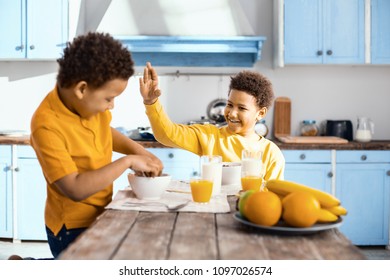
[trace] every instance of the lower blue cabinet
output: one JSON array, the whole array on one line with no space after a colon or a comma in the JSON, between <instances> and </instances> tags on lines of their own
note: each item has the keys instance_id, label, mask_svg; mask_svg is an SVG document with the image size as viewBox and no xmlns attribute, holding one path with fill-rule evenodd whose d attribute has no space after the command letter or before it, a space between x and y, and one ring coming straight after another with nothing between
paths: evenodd
<instances>
[{"instance_id":1,"label":"lower blue cabinet","mask_svg":"<svg viewBox=\"0 0 390 280\"><path fill-rule=\"evenodd\" d=\"M44 219L44 212L46 197L46 182L42 173L42 170L34 151L31 146L17 146L17 169L15 170L17 173L15 185L17 190L17 198L16 202L17 216L17 231L14 235L14 239L27 240L47 240Z\"/></svg>"},{"instance_id":2,"label":"lower blue cabinet","mask_svg":"<svg viewBox=\"0 0 390 280\"><path fill-rule=\"evenodd\" d=\"M319 150L282 150L286 160L285 175L285 180L291 181L302 184L324 191L331 193L332 189L332 176L333 178L331 159L331 151L327 150L323 151Z\"/></svg>"},{"instance_id":3,"label":"lower blue cabinet","mask_svg":"<svg viewBox=\"0 0 390 280\"><path fill-rule=\"evenodd\" d=\"M12 238L13 233L12 210L12 180L11 171L12 161L11 163L12 154L11 145L0 145L0 238Z\"/></svg>"},{"instance_id":4,"label":"lower blue cabinet","mask_svg":"<svg viewBox=\"0 0 390 280\"><path fill-rule=\"evenodd\" d=\"M336 166L336 196L340 199L343 206L348 210L348 214L344 218L340 231L346 235L355 245L389 245L389 222L390 184L390 151L337 151L336 156L337 161Z\"/></svg>"},{"instance_id":5,"label":"lower blue cabinet","mask_svg":"<svg viewBox=\"0 0 390 280\"><path fill-rule=\"evenodd\" d=\"M173 180L189 180L191 176L195 176L199 174L199 156L185 150L173 148L152 148L148 150L159 158L163 162L164 166L163 173L171 175Z\"/></svg>"}]
</instances>

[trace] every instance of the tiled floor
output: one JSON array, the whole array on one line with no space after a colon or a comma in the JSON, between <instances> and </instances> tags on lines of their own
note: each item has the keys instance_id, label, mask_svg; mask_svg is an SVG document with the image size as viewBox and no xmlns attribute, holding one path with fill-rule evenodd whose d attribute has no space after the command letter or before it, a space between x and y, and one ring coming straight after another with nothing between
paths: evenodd
<instances>
[{"instance_id":1,"label":"tiled floor","mask_svg":"<svg viewBox=\"0 0 390 280\"><path fill-rule=\"evenodd\" d=\"M48 246L47 242L29 242L13 243L12 241L4 240L0 240L0 260L6 260L9 256L14 255L18 255L24 258L28 257L39 258L51 258L53 257Z\"/></svg>"},{"instance_id":2,"label":"tiled floor","mask_svg":"<svg viewBox=\"0 0 390 280\"><path fill-rule=\"evenodd\" d=\"M48 244L45 242L29 242L13 243L8 240L0 240L0 260L7 260L9 256L15 254L25 258L27 257L40 258L52 258L52 256ZM390 251L383 246L366 246L364 247L359 247L369 260L390 260Z\"/></svg>"}]
</instances>

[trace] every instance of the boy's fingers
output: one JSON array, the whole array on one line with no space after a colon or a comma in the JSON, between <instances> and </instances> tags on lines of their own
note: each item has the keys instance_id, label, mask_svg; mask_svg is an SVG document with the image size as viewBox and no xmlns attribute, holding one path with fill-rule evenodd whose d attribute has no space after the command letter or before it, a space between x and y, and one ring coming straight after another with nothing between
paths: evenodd
<instances>
[{"instance_id":1,"label":"boy's fingers","mask_svg":"<svg viewBox=\"0 0 390 280\"><path fill-rule=\"evenodd\" d=\"M145 84L149 79L149 71L147 67L145 67L144 69L143 80Z\"/></svg>"}]
</instances>

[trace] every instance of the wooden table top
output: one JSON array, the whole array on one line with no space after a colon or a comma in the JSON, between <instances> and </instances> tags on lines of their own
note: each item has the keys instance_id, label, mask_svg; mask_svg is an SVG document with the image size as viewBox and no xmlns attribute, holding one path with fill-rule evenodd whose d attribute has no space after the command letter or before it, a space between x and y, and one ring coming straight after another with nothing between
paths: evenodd
<instances>
[{"instance_id":1,"label":"wooden table top","mask_svg":"<svg viewBox=\"0 0 390 280\"><path fill-rule=\"evenodd\" d=\"M275 260L295 260L314 259L335 260L339 259L348 260L365 259L364 255L337 229L331 229L308 235L298 235L292 236L271 234L262 232L257 229L241 224L233 218L236 197L230 195L228 198L232 213L217 214L207 213L173 212L150 212L107 210L100 216L92 226L88 229L60 255L59 259L116 260L134 259L139 260L237 260L252 259Z\"/></svg>"}]
</instances>

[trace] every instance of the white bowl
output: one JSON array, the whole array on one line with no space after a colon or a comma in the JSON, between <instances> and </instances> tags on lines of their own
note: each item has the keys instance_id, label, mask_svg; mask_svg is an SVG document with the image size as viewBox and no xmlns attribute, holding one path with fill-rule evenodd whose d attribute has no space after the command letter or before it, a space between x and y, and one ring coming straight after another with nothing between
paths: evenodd
<instances>
[{"instance_id":1,"label":"white bowl","mask_svg":"<svg viewBox=\"0 0 390 280\"><path fill-rule=\"evenodd\" d=\"M222 185L240 185L241 183L241 163L239 162L223 162L222 167Z\"/></svg>"},{"instance_id":2,"label":"white bowl","mask_svg":"<svg viewBox=\"0 0 390 280\"><path fill-rule=\"evenodd\" d=\"M168 186L171 180L171 176L164 174L158 177L145 177L137 176L129 172L128 177L129 183L133 191L138 199L147 200L157 200L161 198Z\"/></svg>"}]
</instances>

